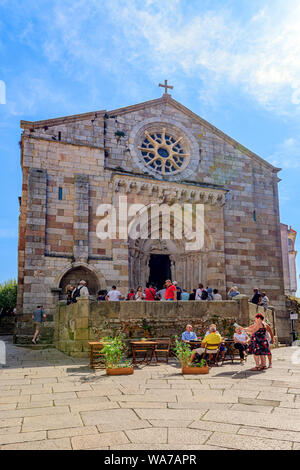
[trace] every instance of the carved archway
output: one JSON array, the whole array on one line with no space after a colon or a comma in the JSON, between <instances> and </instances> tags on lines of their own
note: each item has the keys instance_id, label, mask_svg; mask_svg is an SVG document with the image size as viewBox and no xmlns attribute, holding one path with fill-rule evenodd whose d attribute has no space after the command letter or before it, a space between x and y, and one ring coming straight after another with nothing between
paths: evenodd
<instances>
[{"instance_id":1,"label":"carved archway","mask_svg":"<svg viewBox=\"0 0 300 470\"><path fill-rule=\"evenodd\" d=\"M61 289L60 294L60 299L66 299L65 289L68 284L77 285L81 279L87 281L87 287L91 296L96 296L99 290L99 289L107 287L106 286L105 280L102 274L97 271L94 267L80 263L73 263L68 266L57 278L56 280L58 288Z\"/></svg>"},{"instance_id":2,"label":"carved archway","mask_svg":"<svg viewBox=\"0 0 300 470\"><path fill-rule=\"evenodd\" d=\"M207 277L207 254L214 249L214 241L205 224L204 231L204 245L200 250L190 251L186 249L186 241L184 238L180 239L174 239L173 230L176 219L171 223L169 233L165 233L166 237L163 239L155 238L151 232L151 228L147 221L146 211L146 207L142 213L137 215L130 225L134 233L138 226L141 237L132 239L129 232L128 247L129 245L129 286L134 288L138 285L145 286L149 279L149 262L151 254L164 255L168 255L171 262L171 269L172 279L177 281L182 288L191 289L197 286L199 282L206 283ZM161 227L159 216L156 224Z\"/></svg>"}]
</instances>

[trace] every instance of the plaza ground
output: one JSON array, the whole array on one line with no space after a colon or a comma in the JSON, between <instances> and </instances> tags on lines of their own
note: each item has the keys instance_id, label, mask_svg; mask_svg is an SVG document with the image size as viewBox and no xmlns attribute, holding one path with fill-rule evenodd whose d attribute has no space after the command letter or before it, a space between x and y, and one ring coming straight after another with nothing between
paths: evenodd
<instances>
[{"instance_id":1,"label":"plaza ground","mask_svg":"<svg viewBox=\"0 0 300 470\"><path fill-rule=\"evenodd\" d=\"M249 372L254 363L253 357L249 357L245 365L227 363L220 367L211 368L209 375L199 376L195 375L183 376L177 362L171 358L169 365L163 364L138 367L132 376L107 377L104 370L93 372L88 368L88 359L71 358L54 349L44 350L32 350L14 346L10 337L2 337L7 343L7 366L0 368L0 449L105 449L109 450L122 449L185 449L279 449L300 450L300 348L281 348L273 351L273 368L263 372ZM299 350L298 364L291 363L292 354Z\"/></svg>"}]
</instances>

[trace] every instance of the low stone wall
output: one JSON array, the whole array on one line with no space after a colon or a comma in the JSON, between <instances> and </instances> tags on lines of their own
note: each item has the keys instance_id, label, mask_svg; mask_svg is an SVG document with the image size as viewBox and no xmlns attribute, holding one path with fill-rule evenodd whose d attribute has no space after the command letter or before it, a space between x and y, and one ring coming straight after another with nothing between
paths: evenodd
<instances>
[{"instance_id":1,"label":"low stone wall","mask_svg":"<svg viewBox=\"0 0 300 470\"><path fill-rule=\"evenodd\" d=\"M199 335L204 333L210 323L216 323L221 335L232 336L234 331L233 323L237 322L244 326L249 324L251 307L246 297L241 296L237 301L206 301L150 302L97 302L82 298L76 303L67 306L64 300L58 303L55 318L55 332L54 339L56 347L63 352L73 356L87 356L89 351L88 341L94 341L104 336L112 335L121 331L128 337L170 337L181 334L185 329L187 323L191 323ZM273 327L272 311L268 311L269 322Z\"/></svg>"}]
</instances>

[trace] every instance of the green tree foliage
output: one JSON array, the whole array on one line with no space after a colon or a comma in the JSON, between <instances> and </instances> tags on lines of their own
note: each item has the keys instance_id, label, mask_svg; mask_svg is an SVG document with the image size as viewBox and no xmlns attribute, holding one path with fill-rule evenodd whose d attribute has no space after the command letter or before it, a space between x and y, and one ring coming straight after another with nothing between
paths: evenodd
<instances>
[{"instance_id":1,"label":"green tree foliage","mask_svg":"<svg viewBox=\"0 0 300 470\"><path fill-rule=\"evenodd\" d=\"M0 312L2 309L2 314L8 312L12 311L16 305L17 299L17 283L15 279L12 279L0 284Z\"/></svg>"}]
</instances>

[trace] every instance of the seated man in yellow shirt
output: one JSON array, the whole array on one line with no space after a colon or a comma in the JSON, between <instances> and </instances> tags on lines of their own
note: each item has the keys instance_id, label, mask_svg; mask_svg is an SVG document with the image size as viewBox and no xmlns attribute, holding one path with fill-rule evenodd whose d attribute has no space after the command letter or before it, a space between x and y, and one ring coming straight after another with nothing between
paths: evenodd
<instances>
[{"instance_id":1,"label":"seated man in yellow shirt","mask_svg":"<svg viewBox=\"0 0 300 470\"><path fill-rule=\"evenodd\" d=\"M196 354L200 354L200 355L204 353L206 345L209 344L207 348L207 352L209 352L209 354L213 354L217 353L218 347L222 340L221 336L216 330L216 326L217 325L213 324L209 326L209 334L206 335L201 344L201 347L193 350L191 356L191 361L192 363L196 355Z\"/></svg>"}]
</instances>

